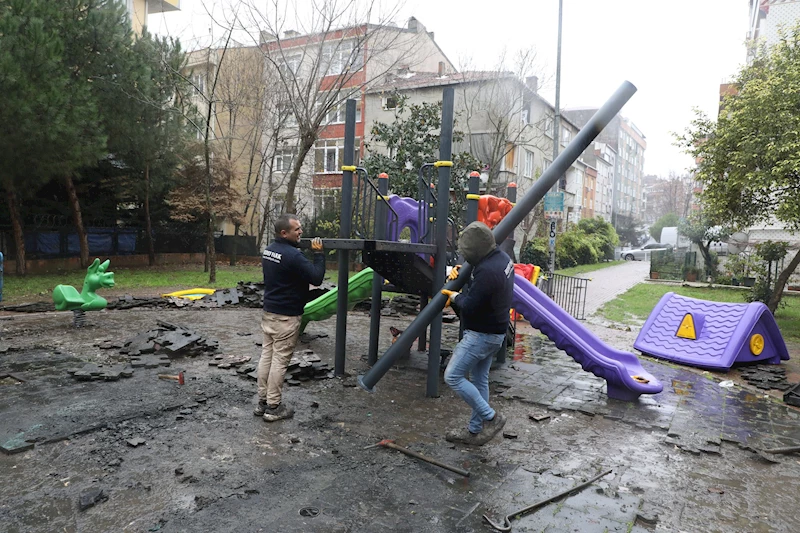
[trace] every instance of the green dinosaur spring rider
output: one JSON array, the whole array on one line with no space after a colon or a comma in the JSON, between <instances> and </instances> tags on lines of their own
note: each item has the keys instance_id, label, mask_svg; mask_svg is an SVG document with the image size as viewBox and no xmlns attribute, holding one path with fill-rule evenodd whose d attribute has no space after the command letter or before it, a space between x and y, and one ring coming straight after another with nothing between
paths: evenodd
<instances>
[{"instance_id":1,"label":"green dinosaur spring rider","mask_svg":"<svg viewBox=\"0 0 800 533\"><path fill-rule=\"evenodd\" d=\"M95 293L99 288L109 288L114 286L114 272L107 272L111 260L100 263L100 259L96 258L88 268L80 294L74 287L67 285L57 285L53 291L53 300L57 311L71 310L74 314L74 324L77 328L83 325L85 311L99 310L107 307L107 300Z\"/></svg>"}]
</instances>

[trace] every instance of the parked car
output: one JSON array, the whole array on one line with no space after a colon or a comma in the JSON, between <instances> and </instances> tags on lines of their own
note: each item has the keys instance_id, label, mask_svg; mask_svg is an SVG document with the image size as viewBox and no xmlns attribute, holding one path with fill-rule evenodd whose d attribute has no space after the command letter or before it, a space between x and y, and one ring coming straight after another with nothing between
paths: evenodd
<instances>
[{"instance_id":1,"label":"parked car","mask_svg":"<svg viewBox=\"0 0 800 533\"><path fill-rule=\"evenodd\" d=\"M651 243L639 248L628 250L620 251L620 259L629 261L636 260L649 260L651 252L665 250L672 250L673 248L671 244L656 243Z\"/></svg>"}]
</instances>

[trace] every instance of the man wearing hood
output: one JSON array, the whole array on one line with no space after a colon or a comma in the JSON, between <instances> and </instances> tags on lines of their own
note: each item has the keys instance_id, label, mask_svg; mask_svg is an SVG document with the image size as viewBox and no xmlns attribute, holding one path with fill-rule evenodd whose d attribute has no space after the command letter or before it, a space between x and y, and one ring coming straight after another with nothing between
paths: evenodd
<instances>
[{"instance_id":1,"label":"man wearing hood","mask_svg":"<svg viewBox=\"0 0 800 533\"><path fill-rule=\"evenodd\" d=\"M264 335L261 356L257 372L258 404L253 414L263 417L265 421L271 422L292 417L295 411L282 402L282 388L287 368L298 339L304 307L308 299L309 285L319 286L324 279L325 267L322 241L318 238L313 239L311 246L314 253L313 264L303 256L298 247L303 232L298 216L291 214L285 214L278 217L274 225L276 238L265 250L262 256L262 266L264 281L263 311L261 326Z\"/></svg>"},{"instance_id":2,"label":"man wearing hood","mask_svg":"<svg viewBox=\"0 0 800 533\"><path fill-rule=\"evenodd\" d=\"M468 293L464 294L443 289L442 293L448 296L448 303L460 317L464 330L463 339L456 345L445 372L445 381L472 409L472 415L467 428L447 434L447 441L481 446L486 443L500 431L505 423L505 417L488 404L489 392L488 376L493 357L502 346L508 326L513 288L514 265L508 255L496 247L494 236L489 228L481 222L473 222L464 229L459 238L459 251L464 260L473 266ZM457 278L457 268L451 274L451 279ZM469 373L472 381L466 378Z\"/></svg>"}]
</instances>

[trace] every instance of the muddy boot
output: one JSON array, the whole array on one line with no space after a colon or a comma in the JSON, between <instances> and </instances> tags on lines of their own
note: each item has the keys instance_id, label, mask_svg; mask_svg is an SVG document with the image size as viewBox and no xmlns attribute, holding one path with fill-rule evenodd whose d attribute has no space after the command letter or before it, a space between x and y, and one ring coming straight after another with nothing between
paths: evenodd
<instances>
[{"instance_id":1,"label":"muddy boot","mask_svg":"<svg viewBox=\"0 0 800 533\"><path fill-rule=\"evenodd\" d=\"M463 429L448 432L445 437L448 442L462 444L479 446L478 441L482 434L477 434L471 433L467 428L461 428Z\"/></svg>"},{"instance_id":2,"label":"muddy boot","mask_svg":"<svg viewBox=\"0 0 800 533\"><path fill-rule=\"evenodd\" d=\"M269 409L264 413L263 418L266 422L272 422L280 420L292 418L294 414L294 410L286 405L281 403L274 409Z\"/></svg>"},{"instance_id":3,"label":"muddy boot","mask_svg":"<svg viewBox=\"0 0 800 533\"><path fill-rule=\"evenodd\" d=\"M500 432L506 423L506 417L497 411L496 410L494 419L483 421L483 429L480 435L483 436L487 436L486 441L490 440Z\"/></svg>"},{"instance_id":4,"label":"muddy boot","mask_svg":"<svg viewBox=\"0 0 800 533\"><path fill-rule=\"evenodd\" d=\"M267 402L263 400L259 400L257 407L255 408L253 412L255 416L263 416L267 412L271 412L275 410L278 406L270 406Z\"/></svg>"}]
</instances>

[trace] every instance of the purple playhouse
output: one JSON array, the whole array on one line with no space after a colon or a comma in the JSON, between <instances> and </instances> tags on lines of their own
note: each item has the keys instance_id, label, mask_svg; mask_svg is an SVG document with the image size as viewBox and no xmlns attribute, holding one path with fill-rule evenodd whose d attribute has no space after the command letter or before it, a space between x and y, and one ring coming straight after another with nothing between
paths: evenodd
<instances>
[{"instance_id":1,"label":"purple playhouse","mask_svg":"<svg viewBox=\"0 0 800 533\"><path fill-rule=\"evenodd\" d=\"M645 354L683 364L718 370L729 370L734 363L745 363L758 362L776 364L789 359L788 350L772 314L764 303L722 303L695 299L668 292L661 299L648 318L634 343L634 347Z\"/></svg>"}]
</instances>

